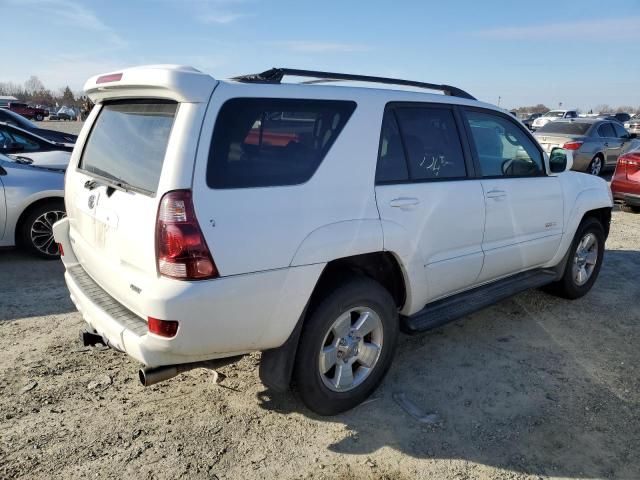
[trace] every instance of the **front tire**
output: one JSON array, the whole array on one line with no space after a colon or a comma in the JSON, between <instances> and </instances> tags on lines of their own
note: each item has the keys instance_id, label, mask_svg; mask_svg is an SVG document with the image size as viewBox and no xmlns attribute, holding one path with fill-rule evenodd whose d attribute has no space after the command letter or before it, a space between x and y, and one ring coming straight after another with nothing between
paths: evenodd
<instances>
[{"instance_id":1,"label":"front tire","mask_svg":"<svg viewBox=\"0 0 640 480\"><path fill-rule=\"evenodd\" d=\"M53 237L53 224L66 216L64 202L60 200L52 200L32 208L23 219L19 228L19 236L20 244L31 253L45 259L56 259L60 257L58 247Z\"/></svg>"},{"instance_id":2,"label":"front tire","mask_svg":"<svg viewBox=\"0 0 640 480\"><path fill-rule=\"evenodd\" d=\"M603 226L598 220L592 217L587 217L581 223L577 231L569 251L568 258L562 278L558 281L551 284L546 288L546 292L569 299L577 299L589 292L596 280L600 270L604 253L605 235Z\"/></svg>"},{"instance_id":3,"label":"front tire","mask_svg":"<svg viewBox=\"0 0 640 480\"><path fill-rule=\"evenodd\" d=\"M636 214L640 213L640 207L636 206L626 205L628 204L623 204L619 206L621 207L620 208L623 212L632 213L636 213Z\"/></svg>"},{"instance_id":4,"label":"front tire","mask_svg":"<svg viewBox=\"0 0 640 480\"><path fill-rule=\"evenodd\" d=\"M389 292L377 282L367 277L355 277L329 293L308 315L301 334L294 369L294 379L299 395L308 408L320 415L334 415L355 407L368 397L378 387L388 370L395 352L398 334L398 314L396 305Z\"/></svg>"},{"instance_id":5,"label":"front tire","mask_svg":"<svg viewBox=\"0 0 640 480\"><path fill-rule=\"evenodd\" d=\"M43 121L44 119L43 115L39 114L35 117L36 119L36 121Z\"/></svg>"}]
</instances>

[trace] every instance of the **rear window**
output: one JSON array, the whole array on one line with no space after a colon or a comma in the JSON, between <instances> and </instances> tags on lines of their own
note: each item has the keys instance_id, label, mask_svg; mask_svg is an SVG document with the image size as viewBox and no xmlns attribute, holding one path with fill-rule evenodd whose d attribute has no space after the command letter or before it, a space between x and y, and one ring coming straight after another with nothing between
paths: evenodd
<instances>
[{"instance_id":1,"label":"rear window","mask_svg":"<svg viewBox=\"0 0 640 480\"><path fill-rule=\"evenodd\" d=\"M207 183L209 187L219 189L294 185L306 182L314 173L344 127L356 106L355 102L345 101L288 99L238 98L227 101L221 108L215 126L207 170Z\"/></svg>"},{"instance_id":2,"label":"rear window","mask_svg":"<svg viewBox=\"0 0 640 480\"><path fill-rule=\"evenodd\" d=\"M125 101L108 103L103 106L95 122L85 145L79 168L110 180L122 183L145 193L154 194L157 189L168 141L178 105L176 102L156 100L143 101Z\"/></svg>"},{"instance_id":3,"label":"rear window","mask_svg":"<svg viewBox=\"0 0 640 480\"><path fill-rule=\"evenodd\" d=\"M550 122L536 131L542 133L555 133L560 134L581 135L585 135L590 128L594 124L585 122Z\"/></svg>"}]
</instances>

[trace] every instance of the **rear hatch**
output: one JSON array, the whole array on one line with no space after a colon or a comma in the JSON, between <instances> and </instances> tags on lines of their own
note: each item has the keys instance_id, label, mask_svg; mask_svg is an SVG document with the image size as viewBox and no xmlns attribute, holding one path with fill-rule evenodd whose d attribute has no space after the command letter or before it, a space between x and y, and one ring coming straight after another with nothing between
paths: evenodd
<instances>
[{"instance_id":1,"label":"rear hatch","mask_svg":"<svg viewBox=\"0 0 640 480\"><path fill-rule=\"evenodd\" d=\"M141 99L105 100L91 118L93 123L80 152L76 149L66 178L65 197L70 225L69 233L75 255L84 269L101 287L135 313L144 317L138 293L144 289L151 294L153 282L158 281L155 251L155 227L159 201L166 190L190 187L197 137L186 135L184 131L199 130L204 110L204 105L181 103L167 99Z\"/></svg>"}]
</instances>

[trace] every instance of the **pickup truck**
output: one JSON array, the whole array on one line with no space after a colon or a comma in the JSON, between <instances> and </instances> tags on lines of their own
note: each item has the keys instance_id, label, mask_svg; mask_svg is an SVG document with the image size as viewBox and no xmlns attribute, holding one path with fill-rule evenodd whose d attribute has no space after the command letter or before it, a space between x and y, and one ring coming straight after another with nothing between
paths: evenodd
<instances>
[{"instance_id":1,"label":"pickup truck","mask_svg":"<svg viewBox=\"0 0 640 480\"><path fill-rule=\"evenodd\" d=\"M31 120L42 121L48 115L45 109L28 106L26 103L18 102L10 102L8 105L8 110L12 111L21 115Z\"/></svg>"}]
</instances>

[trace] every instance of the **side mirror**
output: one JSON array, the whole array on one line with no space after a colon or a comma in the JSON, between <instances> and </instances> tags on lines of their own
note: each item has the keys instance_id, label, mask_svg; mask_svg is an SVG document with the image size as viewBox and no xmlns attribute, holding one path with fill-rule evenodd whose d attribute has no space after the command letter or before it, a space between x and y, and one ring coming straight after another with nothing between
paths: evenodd
<instances>
[{"instance_id":1,"label":"side mirror","mask_svg":"<svg viewBox=\"0 0 640 480\"><path fill-rule=\"evenodd\" d=\"M549 159L549 166L551 174L558 174L571 169L573 165L573 157L572 152L559 147L556 147L552 149Z\"/></svg>"}]
</instances>

